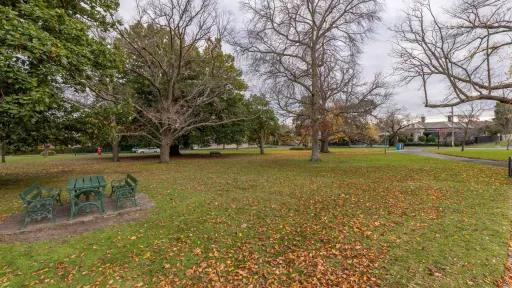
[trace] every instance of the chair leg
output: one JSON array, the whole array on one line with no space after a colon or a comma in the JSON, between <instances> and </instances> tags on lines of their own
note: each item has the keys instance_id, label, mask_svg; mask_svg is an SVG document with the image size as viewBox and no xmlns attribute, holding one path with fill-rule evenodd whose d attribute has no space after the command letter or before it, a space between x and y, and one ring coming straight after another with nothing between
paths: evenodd
<instances>
[{"instance_id":1,"label":"chair leg","mask_svg":"<svg viewBox=\"0 0 512 288\"><path fill-rule=\"evenodd\" d=\"M55 209L52 208L51 216L53 224L54 223L56 223L56 213Z\"/></svg>"},{"instance_id":2,"label":"chair leg","mask_svg":"<svg viewBox=\"0 0 512 288\"><path fill-rule=\"evenodd\" d=\"M70 207L71 205L70 211L70 215L69 220L73 220L74 215L75 211L75 204L74 199L71 199Z\"/></svg>"},{"instance_id":3,"label":"chair leg","mask_svg":"<svg viewBox=\"0 0 512 288\"><path fill-rule=\"evenodd\" d=\"M27 214L25 214L24 220L24 224L23 224L22 228L26 228L27 224L30 222L29 218Z\"/></svg>"},{"instance_id":4,"label":"chair leg","mask_svg":"<svg viewBox=\"0 0 512 288\"><path fill-rule=\"evenodd\" d=\"M102 194L98 194L98 197L97 198L100 202L100 209L102 214L105 214L104 202L102 201L104 200Z\"/></svg>"}]
</instances>

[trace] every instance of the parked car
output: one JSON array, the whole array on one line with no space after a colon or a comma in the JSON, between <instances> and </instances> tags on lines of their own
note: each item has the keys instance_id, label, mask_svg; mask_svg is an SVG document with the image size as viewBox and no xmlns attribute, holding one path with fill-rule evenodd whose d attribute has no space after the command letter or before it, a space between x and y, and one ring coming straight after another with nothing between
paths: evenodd
<instances>
[{"instance_id":1,"label":"parked car","mask_svg":"<svg viewBox=\"0 0 512 288\"><path fill-rule=\"evenodd\" d=\"M134 153L137 153L137 150L140 148L136 147L134 147L130 150Z\"/></svg>"},{"instance_id":2,"label":"parked car","mask_svg":"<svg viewBox=\"0 0 512 288\"><path fill-rule=\"evenodd\" d=\"M149 147L147 148L137 148L135 151L135 153L139 154L143 154L160 153L160 149L156 147Z\"/></svg>"}]
</instances>

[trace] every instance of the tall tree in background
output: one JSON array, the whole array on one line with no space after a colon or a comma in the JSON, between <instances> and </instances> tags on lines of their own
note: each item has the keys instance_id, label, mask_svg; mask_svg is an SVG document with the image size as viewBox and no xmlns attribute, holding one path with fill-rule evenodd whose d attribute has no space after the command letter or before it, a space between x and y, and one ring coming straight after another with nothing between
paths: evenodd
<instances>
[{"instance_id":1,"label":"tall tree in background","mask_svg":"<svg viewBox=\"0 0 512 288\"><path fill-rule=\"evenodd\" d=\"M458 117L458 122L462 124L463 128L463 139L461 147L461 152L465 151L465 145L468 140L470 135L470 131L476 128L476 125L479 121L480 117L485 110L484 105L478 102L472 102L467 105L464 105L460 110Z\"/></svg>"},{"instance_id":2,"label":"tall tree in background","mask_svg":"<svg viewBox=\"0 0 512 288\"><path fill-rule=\"evenodd\" d=\"M505 139L507 143L507 150L509 150L512 139L512 105L508 104L500 103L496 103L495 110L495 115L494 122L497 127L502 135L505 135Z\"/></svg>"},{"instance_id":3,"label":"tall tree in background","mask_svg":"<svg viewBox=\"0 0 512 288\"><path fill-rule=\"evenodd\" d=\"M410 10L406 14L405 21L400 25L394 28L397 39L395 44L394 53L398 61L396 68L404 81L409 82L416 80L422 84L426 106L434 108L443 107L450 107L477 100L490 100L512 104L512 81L508 72L510 61L503 61L510 58L512 30L512 0L458 0L442 15L436 15L430 4L430 0L415 1ZM431 85L438 85L440 80L449 87L443 96L438 88L431 94Z\"/></svg>"},{"instance_id":4,"label":"tall tree in background","mask_svg":"<svg viewBox=\"0 0 512 288\"><path fill-rule=\"evenodd\" d=\"M373 117L369 116L363 117L360 115L345 115L344 118L344 122L342 127L340 130L343 136L343 138L349 142L349 144L354 143L365 143L371 146L376 143L379 139L378 127L374 124Z\"/></svg>"},{"instance_id":5,"label":"tall tree in background","mask_svg":"<svg viewBox=\"0 0 512 288\"><path fill-rule=\"evenodd\" d=\"M264 154L264 147L271 136L275 136L279 130L279 121L270 105L269 101L264 96L258 95L252 95L248 100L248 114L250 117L246 122L248 133L248 140L252 142L256 142L260 150L260 154Z\"/></svg>"},{"instance_id":6,"label":"tall tree in background","mask_svg":"<svg viewBox=\"0 0 512 288\"><path fill-rule=\"evenodd\" d=\"M123 136L129 137L143 135L139 122L135 121L132 106L128 103L120 103L104 101L97 101L82 109L83 127L85 127L84 136L93 145L111 145L112 149L112 161L116 162L120 161L120 141Z\"/></svg>"},{"instance_id":7,"label":"tall tree in background","mask_svg":"<svg viewBox=\"0 0 512 288\"><path fill-rule=\"evenodd\" d=\"M344 118L349 118L360 117L364 119L374 114L376 109L388 101L392 93L388 88L388 83L378 74L370 81L365 82L361 80L361 71L358 69L356 60L350 62L346 69L341 72L333 72L337 69L328 65L321 70L327 70L321 74L322 91L321 96L321 110L322 120L320 128L321 153L329 153L328 147L330 138L334 135L343 131L344 127L339 125L345 121L338 121Z\"/></svg>"},{"instance_id":8,"label":"tall tree in background","mask_svg":"<svg viewBox=\"0 0 512 288\"><path fill-rule=\"evenodd\" d=\"M405 129L411 126L413 122L410 114L406 112L405 108L395 107L391 106L384 110L384 111L378 120L378 124L381 129L385 131L390 140L389 144L393 145L398 142L398 137L400 133Z\"/></svg>"},{"instance_id":9,"label":"tall tree in background","mask_svg":"<svg viewBox=\"0 0 512 288\"><path fill-rule=\"evenodd\" d=\"M241 53L249 56L255 73L267 84L269 95L274 96L279 107L297 117L306 116L310 122L312 148L311 161L320 160L320 124L322 120L322 86L321 75L323 67L329 62L338 64L359 53L361 43L370 31L371 25L378 20L377 13L380 7L380 1L376 0L265 0L263 1L243 1L243 7L248 11L250 18L244 31L236 45Z\"/></svg>"},{"instance_id":10,"label":"tall tree in background","mask_svg":"<svg viewBox=\"0 0 512 288\"><path fill-rule=\"evenodd\" d=\"M217 125L199 127L193 130L191 134L187 136L189 144L198 144L208 146L212 144L222 145L223 146L233 144L239 146L247 141L247 129L245 121L234 121ZM203 113L208 114L218 119L244 119L248 114L248 107L247 101L242 93L228 93L220 97L216 100L216 105L208 105L203 108Z\"/></svg>"},{"instance_id":11,"label":"tall tree in background","mask_svg":"<svg viewBox=\"0 0 512 288\"><path fill-rule=\"evenodd\" d=\"M168 162L171 145L180 137L199 127L213 126L235 121L240 119L220 119L208 111L215 106L219 98L245 89L245 84L241 79L241 72L235 67L233 56L222 53L221 40L225 27L221 25L215 0L181 0L157 1L149 0L138 3L138 14L136 22L127 29L120 29L122 47L128 55L127 68L132 75L132 81L139 81L133 102L138 120L145 124L145 134L161 146L160 162ZM204 106L210 106L206 111Z\"/></svg>"},{"instance_id":12,"label":"tall tree in background","mask_svg":"<svg viewBox=\"0 0 512 288\"><path fill-rule=\"evenodd\" d=\"M5 144L17 141L13 138L23 126L30 126L48 111L60 108L63 101L72 101L73 99L65 99L65 94L70 94L74 90L86 88L85 81L93 70L110 65L111 61L111 51L101 40L94 38L90 32L94 29L108 29L112 25L108 16L118 10L118 0L92 1L50 1L35 0L31 1L3 1L0 7L0 137L3 155L7 148ZM41 134L47 134L45 130Z\"/></svg>"}]
</instances>

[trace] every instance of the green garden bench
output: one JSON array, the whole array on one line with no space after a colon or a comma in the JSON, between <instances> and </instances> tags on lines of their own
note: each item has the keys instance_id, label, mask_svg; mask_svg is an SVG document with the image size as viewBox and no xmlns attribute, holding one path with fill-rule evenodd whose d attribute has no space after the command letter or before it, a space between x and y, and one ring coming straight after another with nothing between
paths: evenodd
<instances>
[{"instance_id":1,"label":"green garden bench","mask_svg":"<svg viewBox=\"0 0 512 288\"><path fill-rule=\"evenodd\" d=\"M127 174L127 176L123 179L116 180L112 181L111 185L112 189L110 197L114 195L116 202L116 210L118 210L122 202L129 201L135 206L139 206L136 199L136 193L138 184L138 180L131 174Z\"/></svg>"},{"instance_id":2,"label":"green garden bench","mask_svg":"<svg viewBox=\"0 0 512 288\"><path fill-rule=\"evenodd\" d=\"M212 151L208 154L210 154L210 156L215 157L219 157L221 156L221 152L217 151Z\"/></svg>"},{"instance_id":3,"label":"green garden bench","mask_svg":"<svg viewBox=\"0 0 512 288\"><path fill-rule=\"evenodd\" d=\"M23 201L25 213L23 227L26 227L27 224L33 220L37 220L38 221L44 218L48 218L55 222L55 214L54 204L57 202L62 204L60 197L60 190L55 188L51 188L43 187L36 183L35 183L20 193L20 197Z\"/></svg>"}]
</instances>

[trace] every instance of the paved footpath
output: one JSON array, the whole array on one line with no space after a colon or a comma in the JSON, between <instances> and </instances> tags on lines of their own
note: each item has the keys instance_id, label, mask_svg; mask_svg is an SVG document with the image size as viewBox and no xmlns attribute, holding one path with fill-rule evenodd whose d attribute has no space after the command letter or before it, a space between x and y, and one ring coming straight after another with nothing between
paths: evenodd
<instances>
[{"instance_id":1,"label":"paved footpath","mask_svg":"<svg viewBox=\"0 0 512 288\"><path fill-rule=\"evenodd\" d=\"M406 150L403 150L401 153L411 154L421 156L428 157L445 160L471 163L485 165L497 167L507 167L508 165L507 161L488 160L482 159L477 159L461 157L446 155L439 154L423 150L422 148L406 148Z\"/></svg>"}]
</instances>

